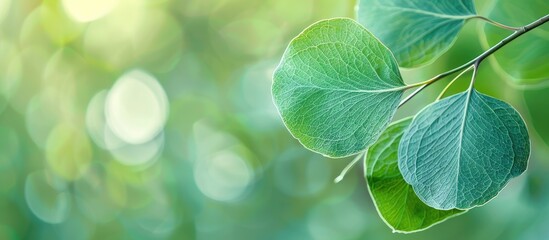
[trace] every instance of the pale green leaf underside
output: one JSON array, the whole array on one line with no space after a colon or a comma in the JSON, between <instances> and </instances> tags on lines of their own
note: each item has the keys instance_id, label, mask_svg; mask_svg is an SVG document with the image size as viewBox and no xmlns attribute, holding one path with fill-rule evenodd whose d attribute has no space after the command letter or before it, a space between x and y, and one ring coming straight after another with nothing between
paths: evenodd
<instances>
[{"instance_id":1,"label":"pale green leaf underside","mask_svg":"<svg viewBox=\"0 0 549 240\"><path fill-rule=\"evenodd\" d=\"M399 142L404 132L412 121L412 118L408 118L391 124L380 137L377 142L370 147L366 156L365 172L370 193L379 214L394 231L406 233L422 230L440 222L450 217L465 212L461 210L439 210L429 207L418 198L410 185L405 182L398 168L398 157L397 155Z\"/></svg>"},{"instance_id":2,"label":"pale green leaf underside","mask_svg":"<svg viewBox=\"0 0 549 240\"><path fill-rule=\"evenodd\" d=\"M453 44L466 19L476 16L476 11L472 0L433 0L429 1L419 0L360 0L358 7L358 20L377 37L392 51L400 66L408 68L421 66L432 62L450 48Z\"/></svg>"},{"instance_id":3,"label":"pale green leaf underside","mask_svg":"<svg viewBox=\"0 0 549 240\"><path fill-rule=\"evenodd\" d=\"M274 101L288 130L306 147L329 157L344 157L363 150L374 142L392 119L404 90L405 86L400 75L396 61L388 49L370 33L354 20L342 18L319 21L306 29L290 43L274 75L272 90Z\"/></svg>"},{"instance_id":4,"label":"pale green leaf underside","mask_svg":"<svg viewBox=\"0 0 549 240\"><path fill-rule=\"evenodd\" d=\"M494 54L494 58L502 71L511 76L513 81L520 84L533 84L545 80L549 80L549 63L548 59L549 53L549 24L544 24L512 42ZM549 12L549 1L545 0L495 0L487 17L511 26L522 26L543 16ZM484 26L484 34L487 41L486 48L498 43L502 39L509 35L509 31L486 24Z\"/></svg>"},{"instance_id":5,"label":"pale green leaf underside","mask_svg":"<svg viewBox=\"0 0 549 240\"><path fill-rule=\"evenodd\" d=\"M530 151L530 145L528 133L524 122L519 113L507 103L479 93L475 89L467 91L436 102L428 106L418 113L402 137L399 148L399 168L404 178L413 188L418 197L429 206L439 209L466 209L486 203L498 194L510 179L519 175L525 171Z\"/></svg>"}]
</instances>

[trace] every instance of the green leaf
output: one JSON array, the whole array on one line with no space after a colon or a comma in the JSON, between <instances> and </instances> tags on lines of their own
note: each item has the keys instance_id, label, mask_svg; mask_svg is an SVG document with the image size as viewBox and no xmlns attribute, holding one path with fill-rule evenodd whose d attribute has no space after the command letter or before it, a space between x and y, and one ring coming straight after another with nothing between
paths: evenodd
<instances>
[{"instance_id":1,"label":"green leaf","mask_svg":"<svg viewBox=\"0 0 549 240\"><path fill-rule=\"evenodd\" d=\"M344 157L366 149L369 145L373 144L392 119L404 90L407 88L400 75L396 61L388 49L370 33L354 20L343 18L319 21L306 29L290 43L278 67L275 71L272 92L275 103L287 128L305 147L330 157Z\"/></svg>"},{"instance_id":2,"label":"green leaf","mask_svg":"<svg viewBox=\"0 0 549 240\"><path fill-rule=\"evenodd\" d=\"M366 156L365 172L369 190L377 210L379 214L390 228L395 232L409 233L425 229L431 226L441 222L450 217L465 212L457 209L447 210L439 210L429 207L418 198L410 185L405 182L398 168L398 159L397 155L399 142L404 132L412 121L412 118L408 118L391 124L380 137L377 142L370 147Z\"/></svg>"},{"instance_id":3,"label":"green leaf","mask_svg":"<svg viewBox=\"0 0 549 240\"><path fill-rule=\"evenodd\" d=\"M358 20L387 46L394 54L400 66L410 68L428 64L434 61L451 47L457 38L459 32L467 19L476 15L476 11L472 0L434 0L430 1L418 0L360 0L358 7Z\"/></svg>"},{"instance_id":4,"label":"green leaf","mask_svg":"<svg viewBox=\"0 0 549 240\"><path fill-rule=\"evenodd\" d=\"M520 84L532 84L549 79L549 61L547 60L549 55L549 24L545 24L516 39L501 49L495 54L493 59L497 65L499 70L510 76L513 82ZM547 14L549 9L549 1L545 0L495 0L488 15L489 18L507 25L519 27L527 24ZM498 28L489 24L485 24L482 32L485 34L484 48L488 48L496 44L511 33L510 31Z\"/></svg>"},{"instance_id":5,"label":"green leaf","mask_svg":"<svg viewBox=\"0 0 549 240\"><path fill-rule=\"evenodd\" d=\"M421 200L430 206L439 209L466 209L486 203L498 194L510 179L519 175L525 171L530 152L530 143L528 133L524 122L519 113L506 103L478 92L473 89L464 92L431 104L420 112L414 119L402 137L399 148L399 168L406 181L413 186L415 192Z\"/></svg>"}]
</instances>

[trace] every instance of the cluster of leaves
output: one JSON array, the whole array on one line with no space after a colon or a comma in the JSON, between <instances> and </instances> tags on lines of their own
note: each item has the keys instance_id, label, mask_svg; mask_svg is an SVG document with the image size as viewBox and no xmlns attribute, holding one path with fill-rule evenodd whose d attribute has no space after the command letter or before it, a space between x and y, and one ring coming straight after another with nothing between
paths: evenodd
<instances>
[{"instance_id":1,"label":"cluster of leaves","mask_svg":"<svg viewBox=\"0 0 549 240\"><path fill-rule=\"evenodd\" d=\"M361 0L358 7L358 22L345 18L324 20L313 24L291 41L274 75L272 90L274 101L286 126L294 137L307 148L326 156L336 158L365 153L364 170L371 195L381 217L395 232L411 232L424 229L476 206L485 204L497 195L510 179L525 172L530 152L530 142L526 126L519 113L509 104L479 92L473 87L478 66L485 56L457 70L474 70L470 87L463 92L437 101L427 106L415 116L390 124L405 91L417 87L425 87L439 78L413 85L404 84L398 67L412 68L432 63L452 46L465 22L470 19L481 19L516 32L524 29L508 27L478 15L472 0L441 0L431 1L409 0Z\"/></svg>"}]
</instances>

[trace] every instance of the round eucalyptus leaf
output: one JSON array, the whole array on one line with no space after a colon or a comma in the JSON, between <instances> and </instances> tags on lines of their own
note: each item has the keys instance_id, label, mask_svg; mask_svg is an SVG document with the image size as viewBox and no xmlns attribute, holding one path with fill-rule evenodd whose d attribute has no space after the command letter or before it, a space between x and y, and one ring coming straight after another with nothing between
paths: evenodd
<instances>
[{"instance_id":1,"label":"round eucalyptus leaf","mask_svg":"<svg viewBox=\"0 0 549 240\"><path fill-rule=\"evenodd\" d=\"M408 68L417 67L431 63L448 50L454 43L459 32L467 19L476 16L476 11L472 0L434 0L430 1L416 0L360 0L358 7L358 20L385 44L394 54L400 66Z\"/></svg>"},{"instance_id":2,"label":"round eucalyptus leaf","mask_svg":"<svg viewBox=\"0 0 549 240\"><path fill-rule=\"evenodd\" d=\"M298 139L305 147L329 157L344 157L365 150L369 145L373 144L392 119L404 90L407 88L402 79L396 62L390 51L366 29L352 19L338 18L318 22L309 27L291 41L278 67L275 71L272 92L275 104L286 126L294 137Z\"/></svg>"},{"instance_id":3,"label":"round eucalyptus leaf","mask_svg":"<svg viewBox=\"0 0 549 240\"><path fill-rule=\"evenodd\" d=\"M485 204L499 193L510 179L519 175L526 170L527 163L530 153L530 141L526 126L519 113L507 103L480 93L473 89L467 91L436 102L428 106L418 113L401 139L398 154L398 162L399 168L406 182L410 184L419 198L429 206L439 209L466 209Z\"/></svg>"},{"instance_id":4,"label":"round eucalyptus leaf","mask_svg":"<svg viewBox=\"0 0 549 240\"><path fill-rule=\"evenodd\" d=\"M428 206L419 199L411 187L403 178L398 168L398 148L400 140L405 131L411 123L412 118L406 118L390 125L380 137L376 143L369 147L365 160L365 171L369 191L378 212L385 222L394 232L409 233L419 231L430 227L451 217L464 213L464 211L455 209L449 210L438 210Z\"/></svg>"}]
</instances>

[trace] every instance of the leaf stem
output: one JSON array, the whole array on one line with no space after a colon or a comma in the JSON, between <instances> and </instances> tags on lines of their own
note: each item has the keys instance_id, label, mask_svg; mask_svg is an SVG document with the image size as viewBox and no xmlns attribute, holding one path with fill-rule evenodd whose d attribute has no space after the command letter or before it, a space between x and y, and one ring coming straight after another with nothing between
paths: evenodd
<instances>
[{"instance_id":1,"label":"leaf stem","mask_svg":"<svg viewBox=\"0 0 549 240\"><path fill-rule=\"evenodd\" d=\"M437 101L441 99L446 92L447 92L451 85L465 73L469 71L474 66L471 66L467 68L460 73L452 80L450 82L443 90L439 95L436 100Z\"/></svg>"},{"instance_id":2,"label":"leaf stem","mask_svg":"<svg viewBox=\"0 0 549 240\"><path fill-rule=\"evenodd\" d=\"M502 40L501 41L470 61L462 65L443 73L439 74L432 78L422 83L426 83L420 87L413 92L400 102L399 107L403 105L420 92L433 83L447 76L470 67L474 65L474 70L476 70L482 61L495 52L522 35L540 26L549 21L549 14L546 15L531 23L519 28L513 33ZM474 79L471 83L474 84ZM473 74L476 75L476 73Z\"/></svg>"},{"instance_id":3,"label":"leaf stem","mask_svg":"<svg viewBox=\"0 0 549 240\"><path fill-rule=\"evenodd\" d=\"M408 89L409 89L422 86L428 84L433 81L435 80L432 79L431 79L421 82L410 84L405 86L406 91Z\"/></svg>"},{"instance_id":4,"label":"leaf stem","mask_svg":"<svg viewBox=\"0 0 549 240\"><path fill-rule=\"evenodd\" d=\"M477 15L470 18L468 19L472 19L475 18L483 20L492 25L503 29L514 31L518 31L521 29L517 27L514 27L506 25L500 23L485 17L478 15Z\"/></svg>"},{"instance_id":5,"label":"leaf stem","mask_svg":"<svg viewBox=\"0 0 549 240\"><path fill-rule=\"evenodd\" d=\"M334 183L338 183L343 180L343 179L349 170L365 155L367 150L364 151L359 153L353 160L353 161L348 164L334 180Z\"/></svg>"},{"instance_id":6,"label":"leaf stem","mask_svg":"<svg viewBox=\"0 0 549 240\"><path fill-rule=\"evenodd\" d=\"M477 62L479 63L477 65L486 58L501 48L514 40L524 34L540 26L549 21L549 14L548 14L543 17L525 26L520 28L512 34L505 38L497 44L492 47L476 58L470 61L470 64Z\"/></svg>"},{"instance_id":7,"label":"leaf stem","mask_svg":"<svg viewBox=\"0 0 549 240\"><path fill-rule=\"evenodd\" d=\"M469 90L473 89L474 87L474 83L475 83L478 70L478 69L480 62L476 62L472 65L473 69L473 73L469 88Z\"/></svg>"}]
</instances>

